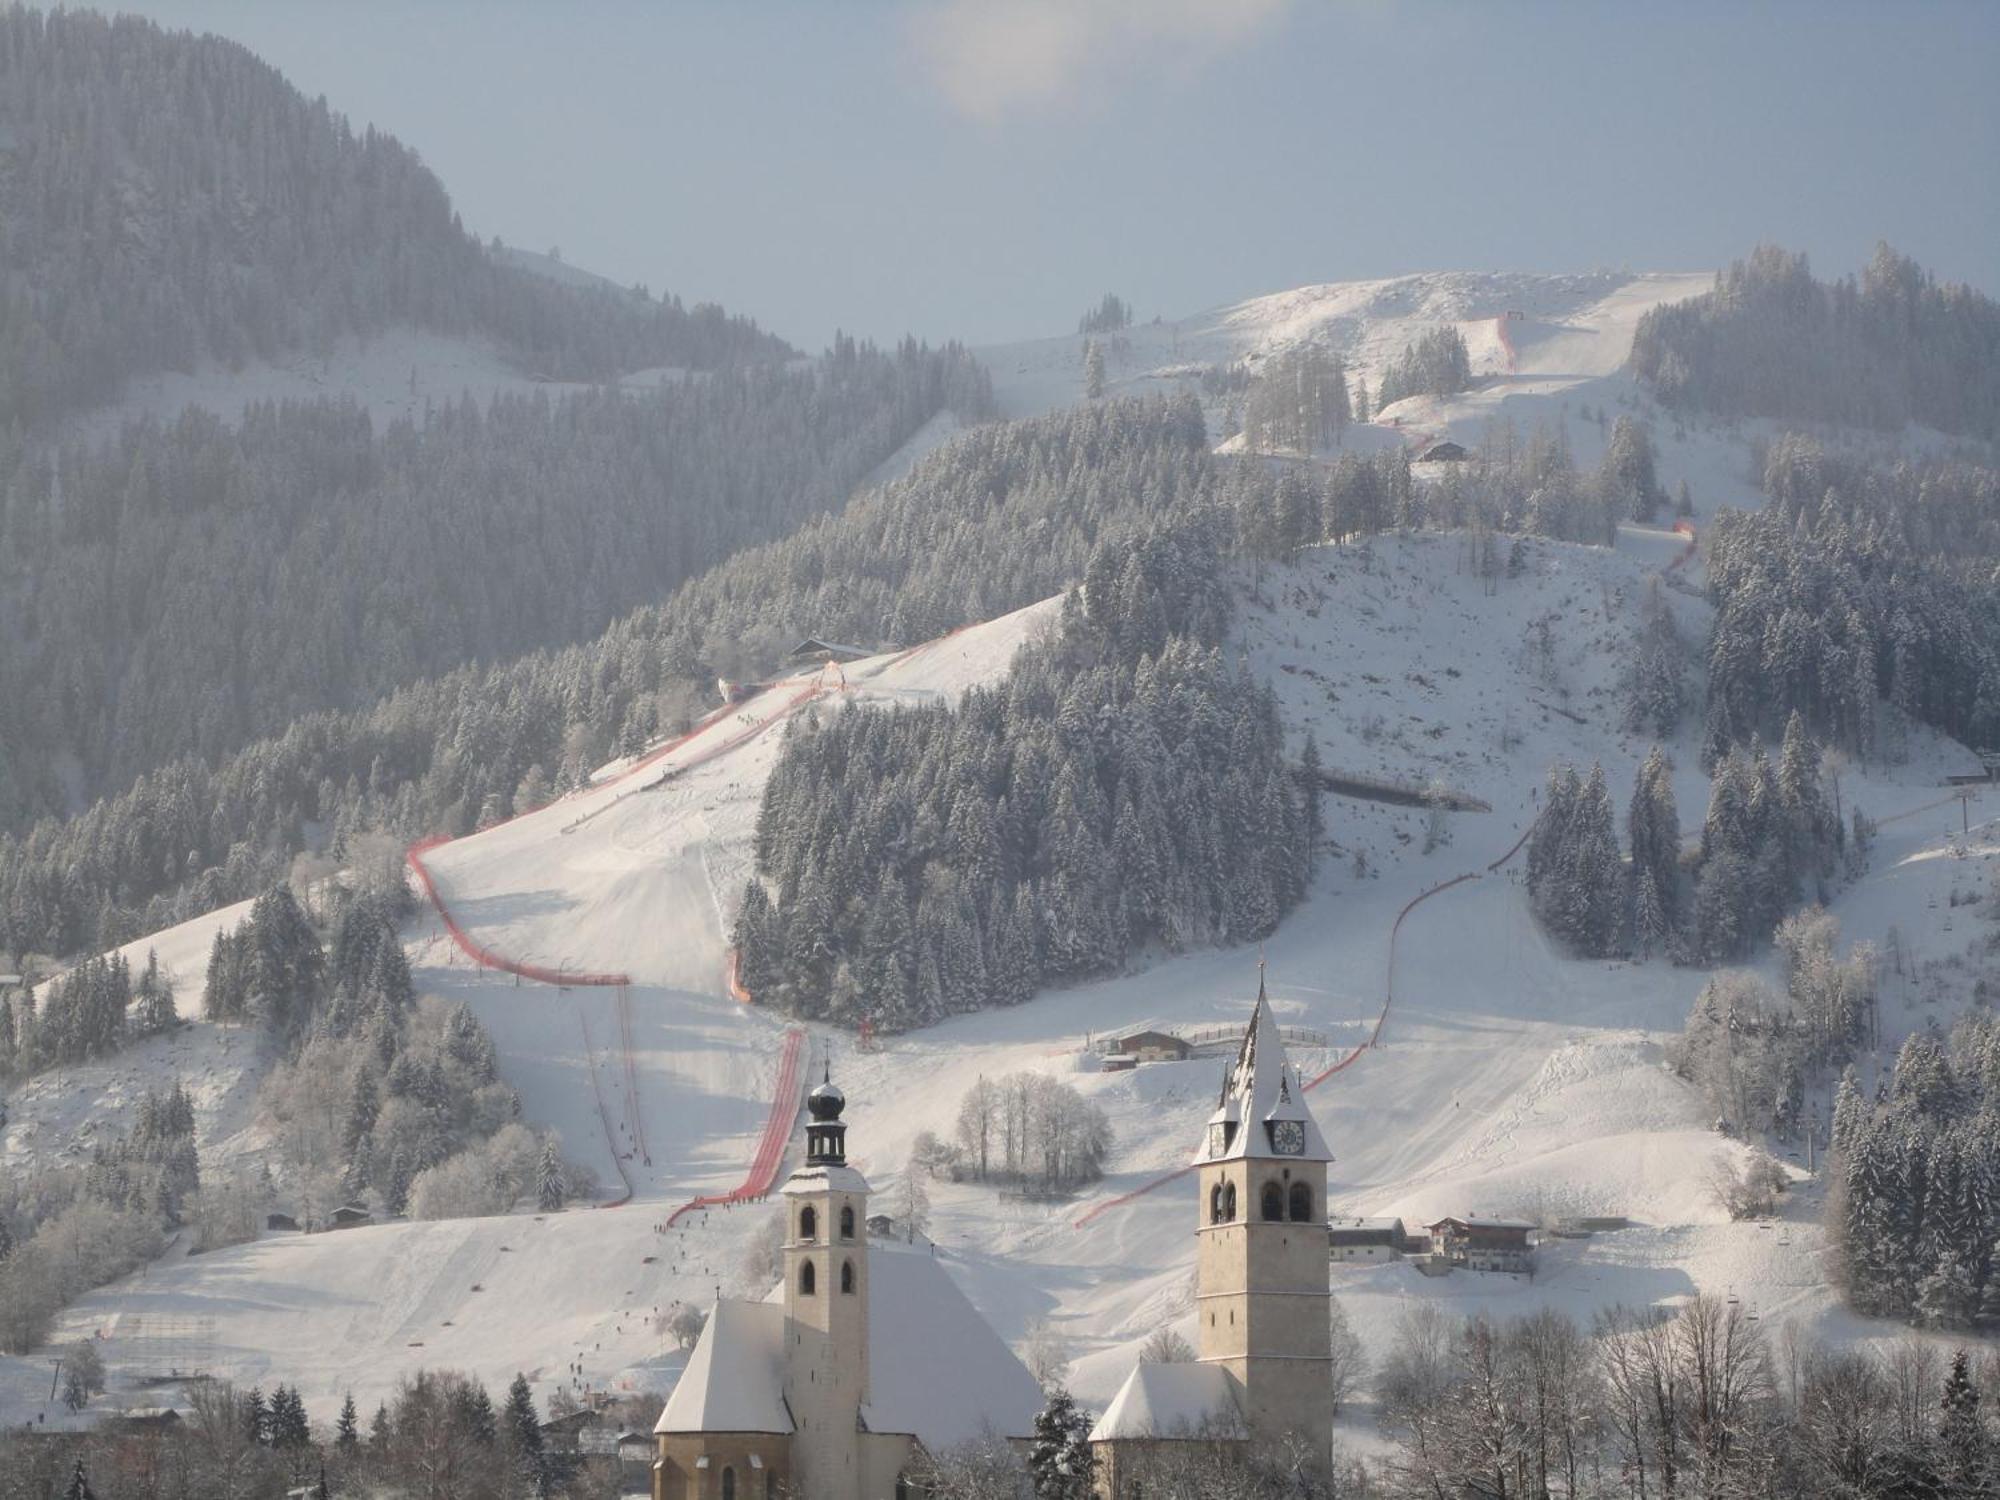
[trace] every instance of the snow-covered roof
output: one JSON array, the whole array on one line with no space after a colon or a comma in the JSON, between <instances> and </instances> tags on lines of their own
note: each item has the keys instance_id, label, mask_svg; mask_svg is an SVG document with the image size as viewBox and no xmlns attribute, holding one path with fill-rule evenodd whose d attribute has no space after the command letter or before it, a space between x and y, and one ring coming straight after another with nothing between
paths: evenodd
<instances>
[{"instance_id":1,"label":"snow-covered roof","mask_svg":"<svg viewBox=\"0 0 2000 1500\"><path fill-rule=\"evenodd\" d=\"M1136 1366L1088 1437L1091 1442L1130 1439L1232 1435L1241 1432L1241 1417L1227 1372L1221 1366L1195 1363L1141 1363Z\"/></svg>"},{"instance_id":2,"label":"snow-covered roof","mask_svg":"<svg viewBox=\"0 0 2000 1500\"><path fill-rule=\"evenodd\" d=\"M844 1165L815 1164L804 1166L793 1172L780 1189L782 1195L802 1195L836 1191L866 1195L870 1190L867 1180L857 1169Z\"/></svg>"},{"instance_id":3,"label":"snow-covered roof","mask_svg":"<svg viewBox=\"0 0 2000 1500\"><path fill-rule=\"evenodd\" d=\"M734 1432L791 1433L795 1428L784 1400L780 1366L784 1349L785 1318L783 1305L723 1300L714 1306L690 1359L653 1430L657 1433Z\"/></svg>"},{"instance_id":4,"label":"snow-covered roof","mask_svg":"<svg viewBox=\"0 0 2000 1500\"><path fill-rule=\"evenodd\" d=\"M876 1243L867 1247L869 1398L861 1414L868 1431L913 1435L935 1452L990 1431L1002 1437L1028 1437L1044 1398L1034 1378L982 1317L929 1250ZM655 1432L792 1432L784 1397L785 1289L781 1282L762 1303L720 1302L657 1424Z\"/></svg>"},{"instance_id":5,"label":"snow-covered roof","mask_svg":"<svg viewBox=\"0 0 2000 1500\"><path fill-rule=\"evenodd\" d=\"M1258 997L1237 1058L1225 1075L1220 1102L1209 1124L1234 1124L1226 1146L1214 1141L1212 1131L1205 1132L1194 1160L1199 1163L1277 1156L1265 1126L1277 1121L1294 1121L1301 1126L1303 1150L1286 1154L1301 1160L1327 1162L1333 1158L1305 1101L1301 1083L1287 1056L1277 1024L1272 1018L1260 972Z\"/></svg>"},{"instance_id":6,"label":"snow-covered roof","mask_svg":"<svg viewBox=\"0 0 2000 1500\"><path fill-rule=\"evenodd\" d=\"M1032 1375L973 1306L939 1260L924 1247L900 1247L877 1242L868 1251L870 1360L869 1397L863 1416L871 1432L913 1434L933 1452L973 1439L988 1429L1000 1437L1030 1437L1044 1396Z\"/></svg>"},{"instance_id":7,"label":"snow-covered roof","mask_svg":"<svg viewBox=\"0 0 2000 1500\"><path fill-rule=\"evenodd\" d=\"M1445 1225L1456 1225L1470 1229L1480 1228L1516 1231L1531 1231L1538 1227L1535 1223L1525 1220L1468 1214L1464 1215L1451 1215L1429 1223L1425 1227L1433 1230Z\"/></svg>"}]
</instances>

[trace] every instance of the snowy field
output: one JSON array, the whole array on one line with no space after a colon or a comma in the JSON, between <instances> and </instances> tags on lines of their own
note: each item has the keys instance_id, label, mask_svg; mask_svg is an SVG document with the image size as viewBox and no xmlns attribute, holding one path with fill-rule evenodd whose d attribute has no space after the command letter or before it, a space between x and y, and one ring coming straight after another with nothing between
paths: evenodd
<instances>
[{"instance_id":1,"label":"snowy field","mask_svg":"<svg viewBox=\"0 0 2000 1500\"><path fill-rule=\"evenodd\" d=\"M1424 811L1329 795L1329 853L1309 897L1264 948L1279 1019L1327 1033L1328 1051L1296 1056L1310 1078L1365 1035L1382 1013L1391 926L1413 897L1459 874L1478 875L1414 909L1402 928L1383 1043L1310 1095L1333 1151L1332 1210L1421 1220L1447 1212L1625 1215L1635 1228L1545 1248L1537 1277L1422 1277L1406 1266L1335 1267L1335 1287L1365 1340L1379 1341L1412 1298L1503 1312L1670 1301L1703 1289L1737 1296L1764 1317L1847 1338L1894 1334L1839 1311L1825 1281L1817 1185L1802 1180L1773 1222L1729 1224L1704 1182L1720 1141L1661 1053L1707 975L1666 965L1568 959L1532 923L1514 865L1487 872L1529 825L1551 760L1602 761L1621 810L1646 745L1621 731L1618 668L1645 586L1683 545L1671 533L1628 527L1611 549L1528 541L1520 577L1479 581L1454 537L1385 538L1244 572L1235 651L1276 686L1291 734L1313 733L1329 769L1451 788L1491 810L1450 814L1447 842L1426 854ZM995 678L1053 610L1052 601L905 653L782 680L662 754L605 768L585 792L425 856L444 899L474 940L524 963L631 974L629 1059L614 989L556 988L469 967L424 906L404 934L420 989L476 1008L531 1121L551 1123L623 1207L266 1238L193 1259L177 1252L68 1310L57 1339L101 1335L116 1404L157 1400L133 1383L160 1354L147 1329L179 1326L218 1376L298 1385L318 1418L351 1389L365 1410L418 1366L465 1367L496 1386L525 1370L544 1399L560 1384L665 1390L680 1364L651 1324L655 1308L750 1290L741 1263L771 1209L710 1210L662 1227L677 1205L740 1181L771 1101L783 1021L726 996L726 930L747 873L760 795L789 718L923 701ZM959 1100L975 1079L1030 1067L1065 1076L1107 1109L1116 1136L1110 1178L1071 1204L1030 1204L970 1186L933 1185L933 1234L974 1303L1011 1342L1044 1319L1074 1343L1079 1397L1107 1401L1145 1337L1164 1322L1191 1328L1194 1191L1185 1177L1077 1224L1092 1209L1185 1163L1221 1071L1214 1059L1107 1074L1093 1070L1085 1037L1132 1024L1239 1025L1250 1013L1257 953L1201 952L857 1051L844 1033L813 1037L849 1095L852 1151L888 1203L917 1132L950 1136ZM1704 289L1708 277L1438 277L1302 289L1195 319L1132 329L1110 363L1117 389L1162 388L1181 367L1326 337L1377 384L1380 362L1439 317L1462 325L1487 385L1348 437L1350 444L1476 433L1495 409L1549 413L1632 394L1618 368L1643 307ZM1982 889L2000 852L1999 807L1975 803L1966 839L1938 783L1971 762L1959 747L1924 738L1904 765L1849 770L1842 793L1884 823L1869 873L1835 903L1846 941L1898 932L1919 960L1961 956L1993 930L1985 907L1951 907L1948 893ZM144 1084L182 1075L195 1090L205 1165L258 1150L255 1047L198 1019L174 1037L23 1087L3 1141L9 1164L82 1151ZM1662 481L1690 480L1700 510L1753 500L1750 432L1676 431L1657 423ZM1081 339L984 350L1010 414L1075 400ZM1961 1003L1932 979L1892 983L1869 1085L1903 1034ZM196 1017L208 942L239 908L150 939L179 983L182 1013ZM31 1420L46 1407L48 1362L40 1357L0 1361L0 1421ZM1671 746L1683 833L1697 832L1707 795L1692 728ZM1685 636L1702 638L1706 604L1671 593ZM1569 413L1579 464L1595 463L1598 427ZM1513 308L1511 367L1492 321Z\"/></svg>"}]
</instances>

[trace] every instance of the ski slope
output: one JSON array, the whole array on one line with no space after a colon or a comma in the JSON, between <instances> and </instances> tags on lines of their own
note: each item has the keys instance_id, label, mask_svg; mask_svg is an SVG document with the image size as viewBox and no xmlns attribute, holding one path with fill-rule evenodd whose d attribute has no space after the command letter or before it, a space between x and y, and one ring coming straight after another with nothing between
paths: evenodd
<instances>
[{"instance_id":1,"label":"ski slope","mask_svg":"<svg viewBox=\"0 0 2000 1500\"><path fill-rule=\"evenodd\" d=\"M54 1342L97 1337L112 1375L111 1405L145 1405L158 1398L132 1384L160 1357L159 1329L176 1326L207 1368L243 1383L297 1383L315 1414L330 1413L350 1389L366 1410L415 1368L468 1368L496 1389L522 1370L544 1400L557 1388L635 1391L669 1385L682 1359L654 1325L675 1302L763 1292L743 1278L742 1259L766 1211L706 1204L782 1167L799 1096L825 1043L789 1045L784 1021L727 995L726 914L747 876L761 788L792 716L934 700L996 677L1055 605L1052 600L976 628L846 667L845 684L814 669L789 678L637 762L611 764L581 794L423 855L441 899L481 946L531 962L628 971L630 986L550 986L474 965L446 933L434 907L422 906L405 933L420 994L471 1005L495 1040L502 1076L521 1094L524 1118L559 1131L566 1155L593 1168L612 1207L434 1223L391 1222L332 1234L279 1234L191 1259L177 1249L138 1275L88 1296L67 1311ZM251 1032L216 1027L199 1018L207 952L215 931L248 915L246 904L132 945L136 960L152 945L176 984L186 1028L97 1065L45 1074L18 1093L4 1139L9 1161L85 1159L95 1133L122 1127L138 1089L193 1077L204 1165L266 1151L271 1138L254 1114L255 1087L268 1063ZM64 1418L48 1406L45 1361L0 1358L0 1421Z\"/></svg>"},{"instance_id":2,"label":"ski slope","mask_svg":"<svg viewBox=\"0 0 2000 1500\"><path fill-rule=\"evenodd\" d=\"M1309 1078L1380 1037L1310 1095L1335 1155L1330 1208L1337 1214L1624 1214L1634 1229L1546 1247L1535 1281L1464 1275L1429 1281L1402 1265L1335 1268L1336 1288L1363 1338L1378 1344L1414 1298L1500 1313L1668 1301L1708 1289L1840 1340L1900 1334L1841 1312L1826 1287L1816 1185L1803 1181L1771 1224L1728 1224L1704 1181L1721 1142L1661 1056L1707 974L1656 963L1575 961L1532 922L1512 864L1489 869L1528 829L1551 760L1602 761L1621 807L1646 746L1620 728L1619 657L1647 582L1683 554L1684 537L1633 526L1609 549L1529 541L1522 576L1482 583L1453 536L1386 537L1244 572L1235 653L1276 686L1289 732L1315 734L1324 764L1358 778L1443 784L1491 810L1448 815L1449 842L1426 852L1424 810L1329 795L1330 851L1308 898L1264 947L1279 1019L1325 1033L1326 1051L1296 1057ZM147 1316L207 1327L206 1362L229 1379L297 1383L317 1417L351 1388L365 1409L418 1366L457 1365L497 1386L524 1370L544 1400L556 1387L665 1390L680 1365L653 1325L655 1308L756 1290L741 1267L769 1212L753 1205L675 1211L743 1184L784 1094L787 1024L729 996L726 933L751 864L756 810L787 726L804 716L927 701L994 678L1056 610L1053 602L825 676L795 674L551 806L420 855L465 947L427 905L405 931L419 988L481 1015L529 1120L552 1125L622 1207L266 1238L196 1259L173 1255L70 1309L57 1339L101 1333L116 1402L141 1405ZM1117 1141L1108 1179L1072 1204L1028 1204L970 1185L932 1184L933 1238L979 1309L1011 1341L1044 1319L1074 1345L1073 1389L1101 1406L1156 1327L1191 1324L1194 1187L1184 1178L1117 1202L1183 1165L1212 1104L1213 1060L1098 1073L1085 1039L1129 1025L1240 1025L1256 988L1254 951L1192 954L856 1051L849 1036L815 1029L800 1059L811 1073L829 1056L848 1098L853 1150L887 1208L917 1133L951 1137L959 1099L976 1079L1028 1068L1062 1075L1107 1109ZM1439 320L1463 329L1482 383L1452 399L1415 398L1347 436L1350 449L1449 434L1472 444L1493 415L1565 421L1580 466L1595 463L1605 430L1581 409L1645 410L1620 368L1643 310L1706 288L1708 277L1427 276L1307 288L1128 333L1108 351L1114 390L1154 391L1197 379L1202 366L1324 340L1377 385L1382 363ZM1987 805L1965 838L1937 783L1971 763L1959 747L1922 737L1905 765L1849 770L1844 796L1885 821L1871 871L1835 905L1847 938L1884 939L1892 926L1928 970L1892 979L1880 1069L1904 1033L1961 1007L1992 913L1947 899L1984 886L2000 847ZM4 1143L10 1164L81 1152L147 1082L194 1078L204 1162L253 1157L269 1143L253 1107L262 1062L249 1038L199 1023L96 1066L46 1076L15 1093ZM1699 511L1755 501L1753 443L1763 428L1681 430L1654 414L1662 482L1690 481ZM1009 415L1076 400L1082 340L1061 338L984 351ZM153 938L194 1016L209 941L238 908ZM0 1421L44 1411L46 1363L0 1360ZM1671 746L1683 831L1697 829L1707 796L1691 730ZM550 986L471 962L467 948L533 970L626 975L626 986ZM1702 638L1708 606L1671 592L1685 637ZM1384 1014L1391 932L1397 932L1394 1005Z\"/></svg>"},{"instance_id":3,"label":"ski slope","mask_svg":"<svg viewBox=\"0 0 2000 1500\"><path fill-rule=\"evenodd\" d=\"M418 1365L460 1365L497 1384L524 1370L544 1397L557 1385L663 1389L679 1366L653 1326L654 1309L746 1290L741 1263L769 1211L754 1205L669 1216L686 1201L736 1188L758 1151L783 1057L783 1021L727 997L725 921L749 866L757 803L787 719L918 701L996 676L1054 602L919 649L849 666L846 692L809 674L785 679L646 763L609 767L587 791L429 854L441 897L481 945L521 958L630 972L630 1064L622 1060L617 989L545 986L471 965L427 912L407 932L422 990L476 1007L530 1119L548 1122L629 1206L265 1239L196 1259L170 1258L72 1308L61 1334L103 1333L117 1400L146 1349L133 1318L212 1318L212 1365L235 1380L296 1381L317 1413L352 1388L365 1407ZM1720 1142L1660 1055L1706 975L1665 965L1575 961L1552 948L1527 915L1524 892L1503 867L1411 908L1398 944L1396 998L1380 1043L1312 1093L1333 1151L1332 1211L1424 1218L1446 1212L1624 1213L1640 1228L1549 1248L1534 1283L1465 1275L1432 1282L1401 1266L1336 1270L1337 1288L1365 1338L1383 1339L1398 1307L1419 1296L1510 1312L1549 1302L1577 1312L1716 1289L1840 1337L1887 1335L1838 1311L1824 1285L1812 1190L1802 1188L1773 1227L1726 1224L1703 1181ZM1307 901L1265 946L1280 1019L1325 1032L1327 1051L1297 1057L1309 1077L1367 1037L1382 1013L1388 934L1414 895L1488 864L1520 840L1550 759L1602 759L1621 802L1645 747L1618 728L1617 654L1646 580L1680 552L1672 534L1631 530L1610 550L1530 542L1523 575L1487 588L1465 571L1458 539L1421 536L1322 550L1246 577L1236 648L1277 687L1292 732L1314 731L1329 768L1420 782L1436 777L1493 809L1449 816L1450 842L1423 853L1423 810L1329 796L1330 853ZM1248 1016L1256 953L1202 952L855 1051L845 1034L817 1032L811 1057L829 1057L848 1095L854 1153L888 1208L916 1133L951 1135L958 1101L976 1078L1032 1068L1065 1076L1108 1110L1117 1142L1109 1179L1073 1204L1025 1204L970 1185L932 1184L934 1237L978 1307L1012 1341L1045 1319L1074 1343L1078 1394L1101 1404L1154 1327L1191 1318L1193 1188L1185 1178L1076 1226L1084 1212L1181 1166L1212 1104L1214 1061L1095 1072L1084 1037L1134 1023L1218 1025ZM1964 753L1927 741L1907 766L1847 778L1846 795L1876 813L1930 808L1884 828L1874 869L1837 907L1850 937L1880 936L1895 922L1913 950L1939 956L1978 936L1985 920L1960 907L1953 935L1944 891L1977 883L1997 850L1990 826L1957 856L1936 782ZM0 1364L0 1416L39 1410L47 1385L32 1360ZM1690 740L1673 746L1684 828L1697 825L1705 796ZM1895 1011L1886 1045L1953 1001ZM1558 646L1553 662L1528 649L1529 624L1547 617ZM1690 635L1703 627L1701 601L1675 594Z\"/></svg>"}]
</instances>

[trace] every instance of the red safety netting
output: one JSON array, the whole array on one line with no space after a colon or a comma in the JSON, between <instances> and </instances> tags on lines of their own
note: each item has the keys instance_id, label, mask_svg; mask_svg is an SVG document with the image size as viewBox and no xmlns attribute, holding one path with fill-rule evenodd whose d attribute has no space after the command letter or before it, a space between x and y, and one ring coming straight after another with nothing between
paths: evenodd
<instances>
[{"instance_id":1,"label":"red safety netting","mask_svg":"<svg viewBox=\"0 0 2000 1500\"><path fill-rule=\"evenodd\" d=\"M439 835L413 843L406 852L406 860L431 904L438 914L455 946L477 965L558 986L573 985L611 987L629 985L630 976L621 972L596 972L555 968L510 959L481 944L462 929L446 905L422 856L430 850L450 841L447 836Z\"/></svg>"},{"instance_id":2,"label":"red safety netting","mask_svg":"<svg viewBox=\"0 0 2000 1500\"><path fill-rule=\"evenodd\" d=\"M676 1209L665 1221L668 1228L690 1212L711 1207L760 1199L768 1195L781 1167L800 1105L806 1038L806 1032L797 1028L787 1031L771 1108L748 1173L742 1183L728 1193L698 1196Z\"/></svg>"},{"instance_id":3,"label":"red safety netting","mask_svg":"<svg viewBox=\"0 0 2000 1500\"><path fill-rule=\"evenodd\" d=\"M1693 559L1699 546L1694 525L1688 520L1683 518L1676 521L1672 529L1687 538L1687 544L1683 551L1668 563L1663 572L1671 573L1680 569Z\"/></svg>"}]
</instances>

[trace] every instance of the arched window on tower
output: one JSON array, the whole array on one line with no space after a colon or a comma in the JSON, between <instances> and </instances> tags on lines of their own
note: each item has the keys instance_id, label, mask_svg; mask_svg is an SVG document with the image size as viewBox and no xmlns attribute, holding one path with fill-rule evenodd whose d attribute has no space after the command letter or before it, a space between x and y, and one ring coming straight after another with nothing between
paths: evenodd
<instances>
[{"instance_id":1,"label":"arched window on tower","mask_svg":"<svg viewBox=\"0 0 2000 1500\"><path fill-rule=\"evenodd\" d=\"M817 1226L817 1217L815 1208L807 1204L801 1209L799 1219L799 1239L804 1242L812 1242L816 1240Z\"/></svg>"},{"instance_id":2,"label":"arched window on tower","mask_svg":"<svg viewBox=\"0 0 2000 1500\"><path fill-rule=\"evenodd\" d=\"M1223 1201L1223 1222L1233 1222L1236 1216L1237 1208L1237 1198L1236 1189L1233 1181L1227 1181L1224 1186Z\"/></svg>"},{"instance_id":3,"label":"arched window on tower","mask_svg":"<svg viewBox=\"0 0 2000 1500\"><path fill-rule=\"evenodd\" d=\"M802 1263L799 1275L799 1291L801 1296L814 1296L816 1291L816 1275L813 1263L809 1260Z\"/></svg>"},{"instance_id":4,"label":"arched window on tower","mask_svg":"<svg viewBox=\"0 0 2000 1500\"><path fill-rule=\"evenodd\" d=\"M722 1500L736 1500L736 1475L733 1467L725 1467L722 1472L721 1493Z\"/></svg>"},{"instance_id":5,"label":"arched window on tower","mask_svg":"<svg viewBox=\"0 0 2000 1500\"><path fill-rule=\"evenodd\" d=\"M1212 1187L1211 1194L1211 1223L1218 1224L1224 1222L1223 1205L1223 1184L1219 1182Z\"/></svg>"},{"instance_id":6,"label":"arched window on tower","mask_svg":"<svg viewBox=\"0 0 2000 1500\"><path fill-rule=\"evenodd\" d=\"M839 1221L840 1237L844 1240L852 1240L855 1236L856 1221L854 1208L850 1205L846 1205L841 1208Z\"/></svg>"},{"instance_id":7,"label":"arched window on tower","mask_svg":"<svg viewBox=\"0 0 2000 1500\"><path fill-rule=\"evenodd\" d=\"M1310 1188L1305 1182L1295 1182L1291 1187L1289 1197L1289 1219L1294 1222L1310 1222L1313 1215L1312 1193Z\"/></svg>"},{"instance_id":8,"label":"arched window on tower","mask_svg":"<svg viewBox=\"0 0 2000 1500\"><path fill-rule=\"evenodd\" d=\"M855 1272L854 1263L850 1260L843 1260L840 1278L840 1288L842 1293L851 1294L855 1291Z\"/></svg>"},{"instance_id":9,"label":"arched window on tower","mask_svg":"<svg viewBox=\"0 0 2000 1500\"><path fill-rule=\"evenodd\" d=\"M1262 1191L1261 1208L1261 1218L1267 1222L1282 1222L1284 1218L1284 1195L1281 1187L1276 1181L1266 1183Z\"/></svg>"}]
</instances>

